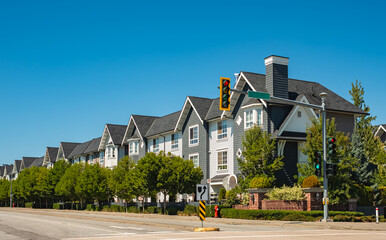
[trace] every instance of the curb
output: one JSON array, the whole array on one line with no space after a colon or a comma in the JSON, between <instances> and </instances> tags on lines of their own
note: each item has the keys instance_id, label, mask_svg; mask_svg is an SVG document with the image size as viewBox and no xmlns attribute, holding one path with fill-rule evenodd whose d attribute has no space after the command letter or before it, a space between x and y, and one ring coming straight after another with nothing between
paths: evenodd
<instances>
[{"instance_id":1,"label":"curb","mask_svg":"<svg viewBox=\"0 0 386 240\"><path fill-rule=\"evenodd\" d=\"M215 231L219 231L219 228L215 227L208 228L208 227L206 228L194 228L194 230L192 231L197 232L202 232Z\"/></svg>"}]
</instances>

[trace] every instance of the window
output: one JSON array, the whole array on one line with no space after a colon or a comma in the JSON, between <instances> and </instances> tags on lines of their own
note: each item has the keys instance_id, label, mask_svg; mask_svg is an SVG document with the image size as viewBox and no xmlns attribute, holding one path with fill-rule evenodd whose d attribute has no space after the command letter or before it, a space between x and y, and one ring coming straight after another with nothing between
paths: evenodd
<instances>
[{"instance_id":1,"label":"window","mask_svg":"<svg viewBox=\"0 0 386 240\"><path fill-rule=\"evenodd\" d=\"M100 162L99 160L100 164L102 164L104 163L104 159L105 151L104 153L103 151L99 153Z\"/></svg>"},{"instance_id":2,"label":"window","mask_svg":"<svg viewBox=\"0 0 386 240\"><path fill-rule=\"evenodd\" d=\"M171 135L171 148L173 149L177 149L178 147L178 133L175 133Z\"/></svg>"},{"instance_id":3,"label":"window","mask_svg":"<svg viewBox=\"0 0 386 240\"><path fill-rule=\"evenodd\" d=\"M130 142L129 151L131 156L133 154L137 154L139 153L138 148L139 143L136 141L132 142Z\"/></svg>"},{"instance_id":4,"label":"window","mask_svg":"<svg viewBox=\"0 0 386 240\"><path fill-rule=\"evenodd\" d=\"M257 119L256 123L258 126L262 126L262 121L263 123L262 118L262 110L260 109L258 109L256 110L257 114Z\"/></svg>"},{"instance_id":5,"label":"window","mask_svg":"<svg viewBox=\"0 0 386 240\"><path fill-rule=\"evenodd\" d=\"M218 122L217 127L217 139L222 139L227 138L227 121L225 120L223 121Z\"/></svg>"},{"instance_id":6,"label":"window","mask_svg":"<svg viewBox=\"0 0 386 240\"><path fill-rule=\"evenodd\" d=\"M298 111L298 117L301 118L301 111Z\"/></svg>"},{"instance_id":7,"label":"window","mask_svg":"<svg viewBox=\"0 0 386 240\"><path fill-rule=\"evenodd\" d=\"M199 157L198 153L196 154L189 155L189 159L193 162L195 168L199 167Z\"/></svg>"},{"instance_id":8,"label":"window","mask_svg":"<svg viewBox=\"0 0 386 240\"><path fill-rule=\"evenodd\" d=\"M198 126L194 126L189 128L189 143L190 145L194 145L198 144Z\"/></svg>"},{"instance_id":9,"label":"window","mask_svg":"<svg viewBox=\"0 0 386 240\"><path fill-rule=\"evenodd\" d=\"M227 151L221 151L223 152L218 152L218 165L217 170L227 170Z\"/></svg>"},{"instance_id":10,"label":"window","mask_svg":"<svg viewBox=\"0 0 386 240\"><path fill-rule=\"evenodd\" d=\"M253 123L253 110L248 110L246 111L245 112L245 128L249 128L252 127Z\"/></svg>"},{"instance_id":11,"label":"window","mask_svg":"<svg viewBox=\"0 0 386 240\"><path fill-rule=\"evenodd\" d=\"M113 146L111 147L112 153L112 157L115 157L115 147Z\"/></svg>"},{"instance_id":12,"label":"window","mask_svg":"<svg viewBox=\"0 0 386 240\"><path fill-rule=\"evenodd\" d=\"M157 138L155 139L153 139L153 152L158 152L159 150L159 139Z\"/></svg>"},{"instance_id":13,"label":"window","mask_svg":"<svg viewBox=\"0 0 386 240\"><path fill-rule=\"evenodd\" d=\"M108 158L109 157L111 157L111 151L110 147L107 147Z\"/></svg>"}]
</instances>

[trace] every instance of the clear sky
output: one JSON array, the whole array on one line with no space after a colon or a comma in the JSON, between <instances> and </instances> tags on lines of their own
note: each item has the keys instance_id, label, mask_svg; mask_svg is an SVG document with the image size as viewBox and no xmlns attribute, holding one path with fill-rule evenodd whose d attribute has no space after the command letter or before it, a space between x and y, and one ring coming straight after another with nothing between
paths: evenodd
<instances>
[{"instance_id":1,"label":"clear sky","mask_svg":"<svg viewBox=\"0 0 386 240\"><path fill-rule=\"evenodd\" d=\"M0 163L12 163L23 156L44 156L46 146L57 147L61 141L83 142L101 136L105 123L127 124L131 114L139 114L160 116L181 110L187 95L214 98L218 96L219 77L233 77L234 73L242 71L265 73L264 58L272 54L290 57L289 77L318 82L350 101L351 83L360 80L365 89L365 100L371 109L371 114L377 116L376 124L386 123L385 102L386 36L386 4L382 1L217 1L24 1L14 0L0 2L0 153Z\"/></svg>"}]
</instances>

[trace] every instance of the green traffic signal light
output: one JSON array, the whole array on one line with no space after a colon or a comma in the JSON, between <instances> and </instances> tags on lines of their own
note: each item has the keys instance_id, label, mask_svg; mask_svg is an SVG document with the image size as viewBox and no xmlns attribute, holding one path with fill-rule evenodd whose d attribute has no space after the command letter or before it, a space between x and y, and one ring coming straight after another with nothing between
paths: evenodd
<instances>
[{"instance_id":1,"label":"green traffic signal light","mask_svg":"<svg viewBox=\"0 0 386 240\"><path fill-rule=\"evenodd\" d=\"M336 138L332 137L328 138L327 139L327 153L329 161L332 162L336 155Z\"/></svg>"},{"instance_id":2,"label":"green traffic signal light","mask_svg":"<svg viewBox=\"0 0 386 240\"><path fill-rule=\"evenodd\" d=\"M229 111L230 109L230 78L225 78L221 77L220 80L220 107L219 105L220 110L225 110Z\"/></svg>"},{"instance_id":3,"label":"green traffic signal light","mask_svg":"<svg viewBox=\"0 0 386 240\"><path fill-rule=\"evenodd\" d=\"M321 157L321 153L319 152L315 152L314 155L314 159L315 157L314 161L315 175L317 176L321 176L321 164L322 160Z\"/></svg>"}]
</instances>

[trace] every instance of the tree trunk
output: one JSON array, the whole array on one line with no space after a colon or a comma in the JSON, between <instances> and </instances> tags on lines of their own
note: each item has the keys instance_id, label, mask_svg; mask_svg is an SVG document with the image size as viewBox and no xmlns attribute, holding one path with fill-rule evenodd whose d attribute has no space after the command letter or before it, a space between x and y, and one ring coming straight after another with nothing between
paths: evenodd
<instances>
[{"instance_id":1,"label":"tree trunk","mask_svg":"<svg viewBox=\"0 0 386 240\"><path fill-rule=\"evenodd\" d=\"M128 203L127 199L125 199L125 211L127 214L127 209Z\"/></svg>"},{"instance_id":2,"label":"tree trunk","mask_svg":"<svg viewBox=\"0 0 386 240\"><path fill-rule=\"evenodd\" d=\"M80 206L82 207L80 209L83 209L83 199L80 200ZM78 209L78 210L80 210Z\"/></svg>"},{"instance_id":3,"label":"tree trunk","mask_svg":"<svg viewBox=\"0 0 386 240\"><path fill-rule=\"evenodd\" d=\"M164 194L164 214L166 214L166 192L162 193Z\"/></svg>"}]
</instances>

